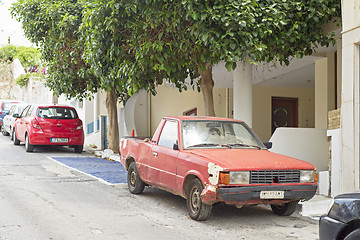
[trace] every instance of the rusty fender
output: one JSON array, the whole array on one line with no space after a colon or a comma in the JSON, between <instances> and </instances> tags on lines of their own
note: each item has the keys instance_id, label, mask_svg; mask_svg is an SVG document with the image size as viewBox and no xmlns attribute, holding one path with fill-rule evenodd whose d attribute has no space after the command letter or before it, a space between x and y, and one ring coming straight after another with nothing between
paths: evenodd
<instances>
[{"instance_id":1,"label":"rusty fender","mask_svg":"<svg viewBox=\"0 0 360 240\"><path fill-rule=\"evenodd\" d=\"M220 171L223 171L223 168L213 163L209 163L208 166L209 179L208 177L209 182L205 187L201 194L202 203L210 205L215 203L219 201L217 198L217 194L216 192L218 187L219 179L219 175Z\"/></svg>"}]
</instances>

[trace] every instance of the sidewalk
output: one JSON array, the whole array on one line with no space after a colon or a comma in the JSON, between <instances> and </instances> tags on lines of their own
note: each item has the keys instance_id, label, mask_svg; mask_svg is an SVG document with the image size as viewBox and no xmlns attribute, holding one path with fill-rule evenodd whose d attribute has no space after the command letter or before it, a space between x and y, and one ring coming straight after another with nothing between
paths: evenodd
<instances>
[{"instance_id":1,"label":"sidewalk","mask_svg":"<svg viewBox=\"0 0 360 240\"><path fill-rule=\"evenodd\" d=\"M303 202L299 202L300 208L301 206L300 214L303 216L318 220L321 216L327 214L327 212L333 199L320 195L315 195L313 198L308 201Z\"/></svg>"}]
</instances>

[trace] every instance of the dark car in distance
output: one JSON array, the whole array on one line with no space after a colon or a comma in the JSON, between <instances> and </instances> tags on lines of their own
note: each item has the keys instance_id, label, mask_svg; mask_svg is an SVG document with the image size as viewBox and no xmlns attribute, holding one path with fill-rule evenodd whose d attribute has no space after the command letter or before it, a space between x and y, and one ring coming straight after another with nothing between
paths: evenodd
<instances>
[{"instance_id":1,"label":"dark car in distance","mask_svg":"<svg viewBox=\"0 0 360 240\"><path fill-rule=\"evenodd\" d=\"M319 221L319 230L320 240L360 240L360 192L356 193L341 194L335 197L332 205L327 215L322 216Z\"/></svg>"},{"instance_id":2,"label":"dark car in distance","mask_svg":"<svg viewBox=\"0 0 360 240\"><path fill-rule=\"evenodd\" d=\"M0 99L0 130L1 130L3 123L3 119L7 114L9 111L12 105L12 104L17 103L22 103L22 101L14 100L8 100Z\"/></svg>"}]
</instances>

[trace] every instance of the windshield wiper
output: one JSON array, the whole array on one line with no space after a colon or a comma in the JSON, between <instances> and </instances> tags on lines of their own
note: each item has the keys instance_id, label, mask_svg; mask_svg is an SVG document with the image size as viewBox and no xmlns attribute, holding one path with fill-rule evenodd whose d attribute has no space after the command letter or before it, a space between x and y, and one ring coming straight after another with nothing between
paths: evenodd
<instances>
[{"instance_id":1,"label":"windshield wiper","mask_svg":"<svg viewBox=\"0 0 360 240\"><path fill-rule=\"evenodd\" d=\"M188 148L199 147L215 146L217 146L231 148L229 145L218 144L212 143L200 143L202 144L197 144L189 146L188 147Z\"/></svg>"},{"instance_id":2,"label":"windshield wiper","mask_svg":"<svg viewBox=\"0 0 360 240\"><path fill-rule=\"evenodd\" d=\"M255 145L242 144L240 143L237 143L233 144L227 144L232 147L233 146L238 146L251 147L259 149L259 150L263 148L260 147Z\"/></svg>"}]
</instances>

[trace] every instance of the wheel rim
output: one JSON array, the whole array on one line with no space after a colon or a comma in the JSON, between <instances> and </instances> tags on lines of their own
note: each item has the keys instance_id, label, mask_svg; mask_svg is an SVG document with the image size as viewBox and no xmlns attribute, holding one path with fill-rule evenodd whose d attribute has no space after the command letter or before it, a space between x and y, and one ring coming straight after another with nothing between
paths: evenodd
<instances>
[{"instance_id":1,"label":"wheel rim","mask_svg":"<svg viewBox=\"0 0 360 240\"><path fill-rule=\"evenodd\" d=\"M29 147L29 142L28 137L26 134L26 137L25 146L27 150Z\"/></svg>"},{"instance_id":2,"label":"wheel rim","mask_svg":"<svg viewBox=\"0 0 360 240\"><path fill-rule=\"evenodd\" d=\"M197 187L194 187L191 192L190 197L191 197L190 200L190 206L193 213L197 213L200 207L201 201L199 190Z\"/></svg>"},{"instance_id":3,"label":"wheel rim","mask_svg":"<svg viewBox=\"0 0 360 240\"><path fill-rule=\"evenodd\" d=\"M133 185L133 188L136 184L136 174L135 170L133 170L130 175L130 183L132 187Z\"/></svg>"}]
</instances>

